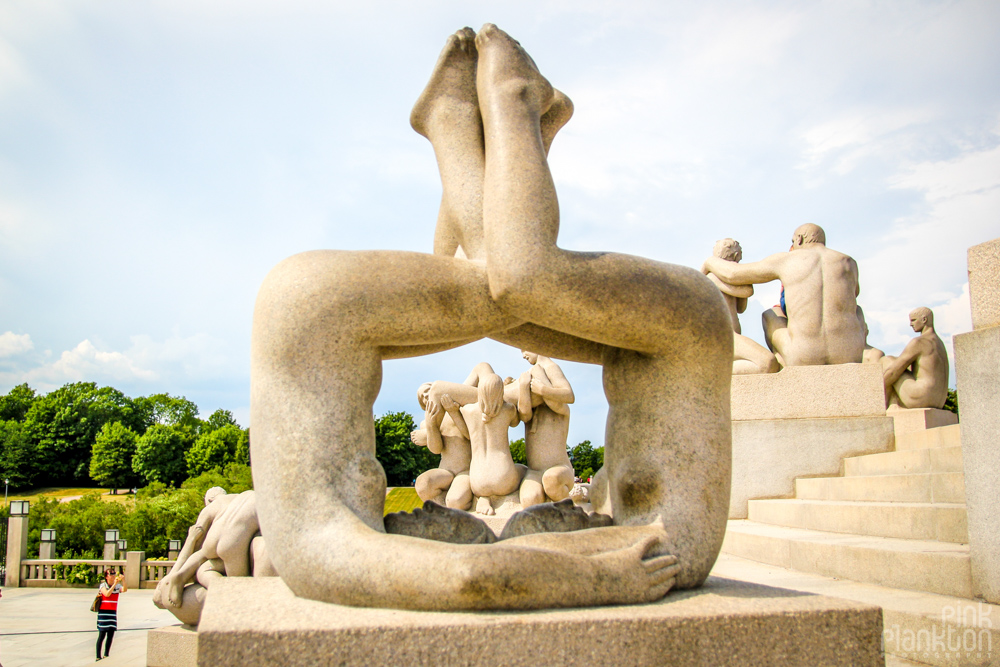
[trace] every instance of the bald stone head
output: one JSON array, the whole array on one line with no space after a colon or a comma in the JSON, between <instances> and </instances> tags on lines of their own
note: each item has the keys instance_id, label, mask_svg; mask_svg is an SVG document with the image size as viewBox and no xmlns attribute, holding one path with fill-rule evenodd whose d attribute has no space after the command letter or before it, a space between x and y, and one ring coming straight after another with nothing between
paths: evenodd
<instances>
[{"instance_id":1,"label":"bald stone head","mask_svg":"<svg viewBox=\"0 0 1000 667\"><path fill-rule=\"evenodd\" d=\"M811 223L807 223L800 226L794 231L792 241L792 249L800 248L806 244L815 243L825 245L826 241L825 231L819 226Z\"/></svg>"},{"instance_id":2,"label":"bald stone head","mask_svg":"<svg viewBox=\"0 0 1000 667\"><path fill-rule=\"evenodd\" d=\"M909 314L910 323L913 330L917 332L923 331L927 327L933 328L934 324L934 319L933 312L928 307L918 307Z\"/></svg>"}]
</instances>

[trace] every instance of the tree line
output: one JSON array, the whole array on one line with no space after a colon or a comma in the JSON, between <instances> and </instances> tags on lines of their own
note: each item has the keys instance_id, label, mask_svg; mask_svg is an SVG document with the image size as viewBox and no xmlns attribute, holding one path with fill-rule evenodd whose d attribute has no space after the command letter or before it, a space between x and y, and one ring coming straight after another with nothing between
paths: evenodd
<instances>
[{"instance_id":1,"label":"tree line","mask_svg":"<svg viewBox=\"0 0 1000 667\"><path fill-rule=\"evenodd\" d=\"M249 432L238 424L229 410L218 409L205 420L199 419L199 408L188 399L163 393L133 398L110 386L100 387L91 381L67 384L47 394L39 394L26 384L18 385L0 398L0 472L14 490L42 486L87 486L93 483L114 489L140 487L155 482L176 487L190 477L223 468L230 463L249 464Z\"/></svg>"}]
</instances>

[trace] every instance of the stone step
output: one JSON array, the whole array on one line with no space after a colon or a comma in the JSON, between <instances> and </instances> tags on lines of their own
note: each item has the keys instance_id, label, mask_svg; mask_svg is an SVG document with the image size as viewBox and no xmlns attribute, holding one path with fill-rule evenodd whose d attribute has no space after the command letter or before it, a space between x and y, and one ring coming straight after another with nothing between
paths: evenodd
<instances>
[{"instance_id":1,"label":"stone step","mask_svg":"<svg viewBox=\"0 0 1000 667\"><path fill-rule=\"evenodd\" d=\"M797 499L927 503L965 503L964 476L961 472L930 473L817 478L798 478L795 483L795 495Z\"/></svg>"},{"instance_id":2,"label":"stone step","mask_svg":"<svg viewBox=\"0 0 1000 667\"><path fill-rule=\"evenodd\" d=\"M746 520L729 521L722 551L736 556L785 568L827 576L844 578L896 588L968 598L972 596L971 576L968 546L955 543L852 535L769 525Z\"/></svg>"},{"instance_id":3,"label":"stone step","mask_svg":"<svg viewBox=\"0 0 1000 667\"><path fill-rule=\"evenodd\" d=\"M711 572L713 576L878 605L883 608L884 643L887 667L916 664L949 667L973 665L995 665L1000 659L1000 606L955 597L898 589L795 571L722 554ZM962 645L964 639L970 651L966 651Z\"/></svg>"},{"instance_id":4,"label":"stone step","mask_svg":"<svg viewBox=\"0 0 1000 667\"><path fill-rule=\"evenodd\" d=\"M901 434L896 437L895 447L897 451L943 447L961 447L960 424L952 425Z\"/></svg>"},{"instance_id":5,"label":"stone step","mask_svg":"<svg viewBox=\"0 0 1000 667\"><path fill-rule=\"evenodd\" d=\"M857 535L963 543L968 541L966 509L964 504L833 501L792 499L749 500L749 520L765 524Z\"/></svg>"},{"instance_id":6,"label":"stone step","mask_svg":"<svg viewBox=\"0 0 1000 667\"><path fill-rule=\"evenodd\" d=\"M844 476L891 475L896 474L962 472L962 447L937 447L939 448L919 449L889 452L846 458L844 460Z\"/></svg>"}]
</instances>

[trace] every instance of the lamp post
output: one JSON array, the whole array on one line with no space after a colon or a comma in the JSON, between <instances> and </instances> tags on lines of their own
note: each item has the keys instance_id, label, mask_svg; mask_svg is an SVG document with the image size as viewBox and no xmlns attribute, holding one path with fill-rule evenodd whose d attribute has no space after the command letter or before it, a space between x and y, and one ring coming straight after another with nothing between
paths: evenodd
<instances>
[{"instance_id":1,"label":"lamp post","mask_svg":"<svg viewBox=\"0 0 1000 667\"><path fill-rule=\"evenodd\" d=\"M22 500L23 501L10 501L10 517L27 517L29 513L30 503L31 502Z\"/></svg>"},{"instance_id":2,"label":"lamp post","mask_svg":"<svg viewBox=\"0 0 1000 667\"><path fill-rule=\"evenodd\" d=\"M7 539L7 548L5 570L5 586L16 587L20 586L21 566L21 561L27 558L28 524L28 516L30 508L30 501L11 501L9 507L9 513Z\"/></svg>"},{"instance_id":3,"label":"lamp post","mask_svg":"<svg viewBox=\"0 0 1000 667\"><path fill-rule=\"evenodd\" d=\"M103 556L104 560L115 560L115 548L119 535L119 531L116 529L107 529L105 532L105 540Z\"/></svg>"},{"instance_id":4,"label":"lamp post","mask_svg":"<svg viewBox=\"0 0 1000 667\"><path fill-rule=\"evenodd\" d=\"M127 541L124 539L117 539L117 547L120 555L126 552L127 548Z\"/></svg>"},{"instance_id":5,"label":"lamp post","mask_svg":"<svg viewBox=\"0 0 1000 667\"><path fill-rule=\"evenodd\" d=\"M49 528L40 530L40 536L39 559L44 560L55 559L55 552L56 530Z\"/></svg>"},{"instance_id":6,"label":"lamp post","mask_svg":"<svg viewBox=\"0 0 1000 667\"><path fill-rule=\"evenodd\" d=\"M168 540L168 560L176 560L178 555L181 548L181 540Z\"/></svg>"}]
</instances>

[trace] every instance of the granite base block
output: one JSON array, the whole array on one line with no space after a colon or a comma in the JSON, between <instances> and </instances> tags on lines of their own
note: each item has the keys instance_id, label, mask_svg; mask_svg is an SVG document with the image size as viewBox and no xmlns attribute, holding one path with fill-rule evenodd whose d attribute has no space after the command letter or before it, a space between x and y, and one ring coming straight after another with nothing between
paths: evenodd
<instances>
[{"instance_id":1,"label":"granite base block","mask_svg":"<svg viewBox=\"0 0 1000 667\"><path fill-rule=\"evenodd\" d=\"M196 667L198 663L198 633L197 629L187 625L175 625L151 630L147 634L147 667Z\"/></svg>"},{"instance_id":2,"label":"granite base block","mask_svg":"<svg viewBox=\"0 0 1000 667\"><path fill-rule=\"evenodd\" d=\"M775 374L733 375L731 387L731 419L735 421L744 420L760 420L883 416L885 412L885 394L881 368L878 364L851 363L837 365L788 367Z\"/></svg>"},{"instance_id":3,"label":"granite base block","mask_svg":"<svg viewBox=\"0 0 1000 667\"><path fill-rule=\"evenodd\" d=\"M200 627L198 643L198 664L203 667L247 667L255 665L489 665L711 665L883 665L880 647L882 627L881 610L875 606L713 577L699 590L670 593L662 602L646 605L526 612L484 612L452 613L353 608L296 598L280 579L233 578L217 582L210 591Z\"/></svg>"},{"instance_id":4,"label":"granite base block","mask_svg":"<svg viewBox=\"0 0 1000 667\"><path fill-rule=\"evenodd\" d=\"M960 399L962 453L971 563L974 593L992 603L1000 605L1000 479L1000 364L1000 327L992 327L958 335L954 338L957 386Z\"/></svg>"},{"instance_id":5,"label":"granite base block","mask_svg":"<svg viewBox=\"0 0 1000 667\"><path fill-rule=\"evenodd\" d=\"M904 434L958 424L958 415L948 410L928 408L906 409L892 407L887 410L886 414L893 418L895 433L897 438Z\"/></svg>"},{"instance_id":6,"label":"granite base block","mask_svg":"<svg viewBox=\"0 0 1000 667\"><path fill-rule=\"evenodd\" d=\"M876 417L828 419L796 419L733 421L732 442L733 463L729 519L745 519L748 515L748 499L793 497L796 477L833 476L841 473L842 461L845 457L892 451L894 447L893 420L885 415Z\"/></svg>"}]
</instances>

